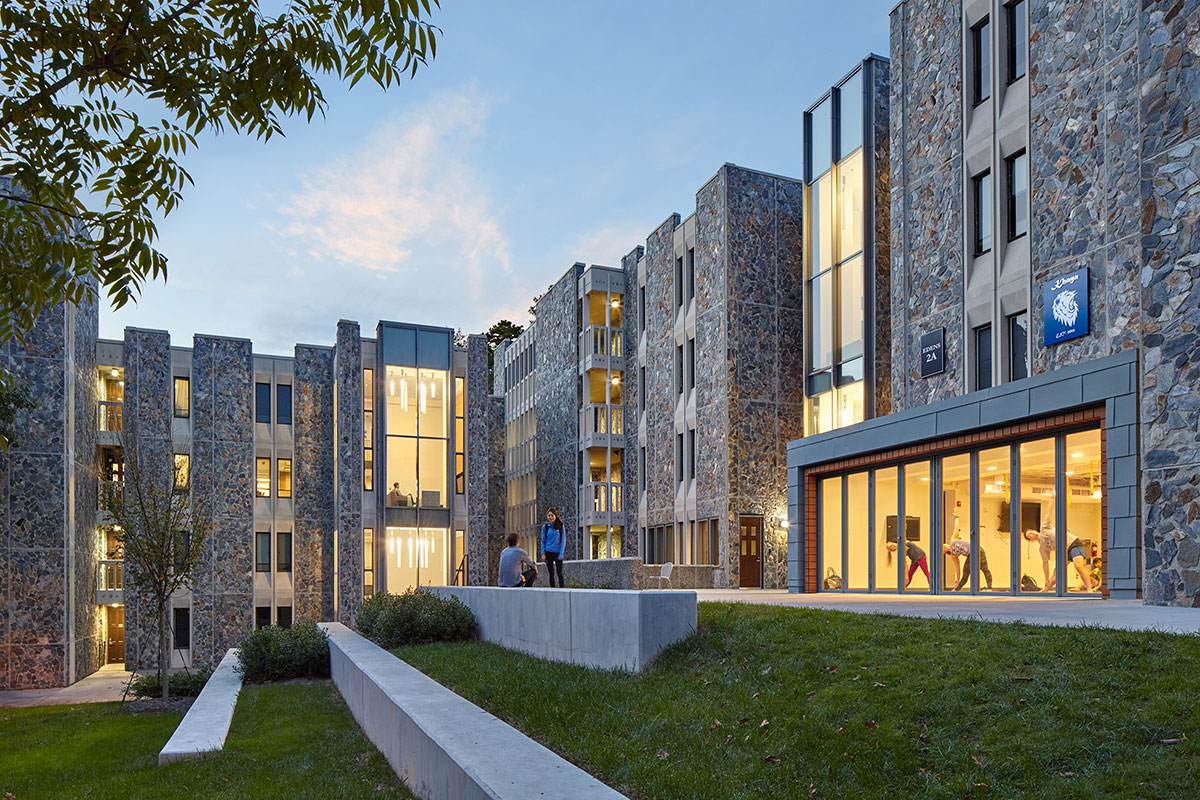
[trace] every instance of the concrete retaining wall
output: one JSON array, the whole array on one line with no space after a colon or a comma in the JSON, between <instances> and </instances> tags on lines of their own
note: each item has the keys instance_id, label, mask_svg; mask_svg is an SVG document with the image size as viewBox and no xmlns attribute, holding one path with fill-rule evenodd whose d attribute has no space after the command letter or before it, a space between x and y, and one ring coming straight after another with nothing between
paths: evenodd
<instances>
[{"instance_id":1,"label":"concrete retaining wall","mask_svg":"<svg viewBox=\"0 0 1200 800\"><path fill-rule=\"evenodd\" d=\"M582 800L620 800L623 796L508 725L339 623L320 623L330 637L331 677L366 736L376 745L411 791L423 799L531 798L546 797L548 788L556 796Z\"/></svg>"},{"instance_id":2,"label":"concrete retaining wall","mask_svg":"<svg viewBox=\"0 0 1200 800\"><path fill-rule=\"evenodd\" d=\"M481 639L545 659L604 669L642 670L665 648L695 632L697 623L697 598L695 592L475 587L429 587L430 591L444 597L456 597L471 609L478 621Z\"/></svg>"},{"instance_id":3,"label":"concrete retaining wall","mask_svg":"<svg viewBox=\"0 0 1200 800\"><path fill-rule=\"evenodd\" d=\"M206 753L221 750L228 732L242 683L242 677L235 671L238 649L229 649L159 755L159 764L196 758Z\"/></svg>"}]
</instances>

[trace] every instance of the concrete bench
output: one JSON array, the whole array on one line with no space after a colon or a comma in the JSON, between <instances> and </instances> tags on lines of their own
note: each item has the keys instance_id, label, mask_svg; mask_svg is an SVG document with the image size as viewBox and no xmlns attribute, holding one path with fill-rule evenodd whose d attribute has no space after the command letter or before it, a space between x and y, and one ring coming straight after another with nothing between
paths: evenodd
<instances>
[{"instance_id":1,"label":"concrete bench","mask_svg":"<svg viewBox=\"0 0 1200 800\"><path fill-rule=\"evenodd\" d=\"M159 754L159 764L195 758L207 753L221 750L229 730L237 700L242 684L242 678L235 670L238 650L234 648L228 651L182 720L172 736Z\"/></svg>"},{"instance_id":2,"label":"concrete bench","mask_svg":"<svg viewBox=\"0 0 1200 800\"><path fill-rule=\"evenodd\" d=\"M332 679L364 733L376 745L411 791L421 798L494 798L520 800L545 796L548 788L557 796L581 800L618 800L621 795L507 724L474 705L340 623L320 623L329 636Z\"/></svg>"},{"instance_id":3,"label":"concrete bench","mask_svg":"<svg viewBox=\"0 0 1200 800\"><path fill-rule=\"evenodd\" d=\"M481 639L549 660L597 668L640 671L667 647L695 632L697 625L697 594L693 591L648 591L472 587L428 587L429 591L443 597L456 597L473 611L479 624Z\"/></svg>"}]
</instances>

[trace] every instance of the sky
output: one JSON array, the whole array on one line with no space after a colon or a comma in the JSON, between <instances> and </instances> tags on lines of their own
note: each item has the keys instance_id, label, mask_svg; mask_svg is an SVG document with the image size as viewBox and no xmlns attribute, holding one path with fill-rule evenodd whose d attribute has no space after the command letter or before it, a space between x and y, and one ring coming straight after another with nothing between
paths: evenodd
<instances>
[{"instance_id":1,"label":"sky","mask_svg":"<svg viewBox=\"0 0 1200 800\"><path fill-rule=\"evenodd\" d=\"M434 62L386 93L364 82L350 91L332 79L323 82L328 105L324 118L288 120L284 138L204 137L183 162L195 181L180 207L160 223L158 247L169 257L168 282L147 284L137 305L101 313L101 337L120 339L124 325L168 330L176 346L189 346L195 333L251 338L256 352L289 356L295 343L332 344L338 319L357 320L369 337L380 319L433 324L479 333L504 317L525 325L531 300L577 261L614 266L670 214L694 211L695 193L725 162L799 178L802 168L801 114L868 53L888 55L888 14L895 0L607 1L603 2L444 0L432 21L442 29Z\"/></svg>"}]
</instances>

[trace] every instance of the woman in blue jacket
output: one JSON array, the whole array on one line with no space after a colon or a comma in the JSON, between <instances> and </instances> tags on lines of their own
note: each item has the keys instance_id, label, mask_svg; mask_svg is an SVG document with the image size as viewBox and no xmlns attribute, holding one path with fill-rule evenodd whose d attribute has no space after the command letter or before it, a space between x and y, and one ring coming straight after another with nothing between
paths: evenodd
<instances>
[{"instance_id":1,"label":"woman in blue jacket","mask_svg":"<svg viewBox=\"0 0 1200 800\"><path fill-rule=\"evenodd\" d=\"M561 555L564 549L565 539L564 525L556 509L552 508L547 511L547 522L541 527L540 544L544 560L547 566L547 570L551 587L555 587L555 570L557 567L557 579L559 588L565 588Z\"/></svg>"}]
</instances>

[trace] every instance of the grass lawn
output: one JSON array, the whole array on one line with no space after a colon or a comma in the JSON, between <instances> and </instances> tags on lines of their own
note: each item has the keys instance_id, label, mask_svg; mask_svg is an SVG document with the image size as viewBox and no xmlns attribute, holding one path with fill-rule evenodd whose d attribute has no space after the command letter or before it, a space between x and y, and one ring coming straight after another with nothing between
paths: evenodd
<instances>
[{"instance_id":1,"label":"grass lawn","mask_svg":"<svg viewBox=\"0 0 1200 800\"><path fill-rule=\"evenodd\" d=\"M242 690L223 752L202 759L157 766L157 755L183 716L179 713L128 714L113 703L0 710L0 798L9 793L18 800L30 798L276 798L411 798L380 753L365 739L331 682L310 682L246 687Z\"/></svg>"},{"instance_id":2,"label":"grass lawn","mask_svg":"<svg viewBox=\"0 0 1200 800\"><path fill-rule=\"evenodd\" d=\"M838 612L732 604L701 603L699 634L665 653L641 675L590 670L542 661L481 642L402 648L396 654L620 790L636 798L1015 798L1195 798L1200 788L1200 637L858 615Z\"/></svg>"}]
</instances>

